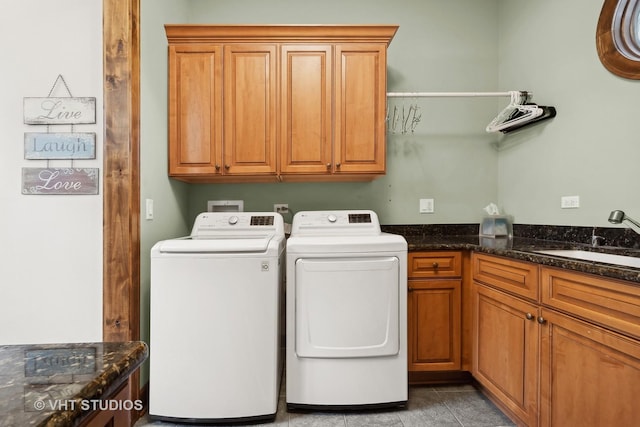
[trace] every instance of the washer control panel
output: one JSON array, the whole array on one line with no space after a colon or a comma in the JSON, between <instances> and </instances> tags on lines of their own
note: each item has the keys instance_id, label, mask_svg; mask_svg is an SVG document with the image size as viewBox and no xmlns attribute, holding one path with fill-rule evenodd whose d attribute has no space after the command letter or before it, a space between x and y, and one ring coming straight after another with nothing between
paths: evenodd
<instances>
[{"instance_id":1,"label":"washer control panel","mask_svg":"<svg viewBox=\"0 0 640 427\"><path fill-rule=\"evenodd\" d=\"M275 234L283 233L284 227L283 219L281 214L273 212L258 212L254 213L248 212L205 212L198 215L194 223L191 235L192 238L205 238L230 237Z\"/></svg>"}]
</instances>

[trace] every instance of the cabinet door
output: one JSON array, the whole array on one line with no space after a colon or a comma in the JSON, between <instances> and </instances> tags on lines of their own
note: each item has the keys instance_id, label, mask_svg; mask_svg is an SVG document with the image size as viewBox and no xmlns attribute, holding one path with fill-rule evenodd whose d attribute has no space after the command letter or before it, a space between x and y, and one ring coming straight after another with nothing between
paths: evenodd
<instances>
[{"instance_id":1,"label":"cabinet door","mask_svg":"<svg viewBox=\"0 0 640 427\"><path fill-rule=\"evenodd\" d=\"M637 425L640 418L640 406L636 403L640 392L640 342L561 314L552 310L542 309L542 317L546 320L542 328L541 353L541 381L540 385L541 407L540 426L574 426L589 427L628 426Z\"/></svg>"},{"instance_id":2,"label":"cabinet door","mask_svg":"<svg viewBox=\"0 0 640 427\"><path fill-rule=\"evenodd\" d=\"M297 173L308 174L330 174L332 169L332 117L331 113L332 93L332 47L328 45L283 45L281 49L281 122L280 139L281 149L280 172L287 174Z\"/></svg>"},{"instance_id":3,"label":"cabinet door","mask_svg":"<svg viewBox=\"0 0 640 427\"><path fill-rule=\"evenodd\" d=\"M356 173L383 174L386 168L385 135L386 99L386 46L382 44L338 44L335 53L335 127L334 144L334 173Z\"/></svg>"},{"instance_id":4,"label":"cabinet door","mask_svg":"<svg viewBox=\"0 0 640 427\"><path fill-rule=\"evenodd\" d=\"M231 44L224 46L224 174L235 175L249 175L276 174L277 129L276 125L277 111L277 52L275 44Z\"/></svg>"},{"instance_id":5,"label":"cabinet door","mask_svg":"<svg viewBox=\"0 0 640 427\"><path fill-rule=\"evenodd\" d=\"M218 45L201 45L197 46L173 45L169 47L169 174L172 176L205 174L209 175L219 173L222 162L222 48Z\"/></svg>"},{"instance_id":6,"label":"cabinet door","mask_svg":"<svg viewBox=\"0 0 640 427\"><path fill-rule=\"evenodd\" d=\"M409 371L451 371L460 370L461 366L461 280L410 280L408 298L408 327Z\"/></svg>"},{"instance_id":7,"label":"cabinet door","mask_svg":"<svg viewBox=\"0 0 640 427\"><path fill-rule=\"evenodd\" d=\"M508 410L526 425L537 426L538 404L537 394L538 388L538 368L539 326L536 321L537 307L523 300L478 284L474 284L473 299L474 316L473 329L473 375L489 393L494 395Z\"/></svg>"}]
</instances>

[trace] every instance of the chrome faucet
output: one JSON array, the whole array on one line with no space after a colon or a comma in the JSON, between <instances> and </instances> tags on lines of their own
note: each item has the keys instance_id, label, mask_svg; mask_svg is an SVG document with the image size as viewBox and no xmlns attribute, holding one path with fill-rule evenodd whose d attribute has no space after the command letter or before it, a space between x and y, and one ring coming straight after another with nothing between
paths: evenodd
<instances>
[{"instance_id":1,"label":"chrome faucet","mask_svg":"<svg viewBox=\"0 0 640 427\"><path fill-rule=\"evenodd\" d=\"M604 241L605 239L604 237L596 235L596 227L593 227L593 229L591 239L591 243L592 247L597 247L600 245L600 241Z\"/></svg>"},{"instance_id":2,"label":"chrome faucet","mask_svg":"<svg viewBox=\"0 0 640 427\"><path fill-rule=\"evenodd\" d=\"M608 221L613 224L620 224L624 222L622 221L627 221L634 225L636 228L632 227L628 227L640 235L640 223L628 216L621 210L613 210L610 214Z\"/></svg>"}]
</instances>

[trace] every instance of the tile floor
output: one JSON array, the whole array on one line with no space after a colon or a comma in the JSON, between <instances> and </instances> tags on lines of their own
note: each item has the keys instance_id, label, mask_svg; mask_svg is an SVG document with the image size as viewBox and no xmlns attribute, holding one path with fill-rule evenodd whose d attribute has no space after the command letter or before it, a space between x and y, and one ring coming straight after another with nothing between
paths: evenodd
<instances>
[{"instance_id":1,"label":"tile floor","mask_svg":"<svg viewBox=\"0 0 640 427\"><path fill-rule=\"evenodd\" d=\"M256 424L261 426L298 427L372 427L377 426L396 427L492 427L515 426L511 421L472 385L462 385L458 386L432 386L410 387L408 405L406 409L385 411L332 413L321 412L299 413L290 413L286 411L285 395L281 395L279 407L274 422L265 424ZM186 426L183 424L174 424L156 421L152 422L145 416L136 423L135 427L147 426L160 427Z\"/></svg>"}]
</instances>

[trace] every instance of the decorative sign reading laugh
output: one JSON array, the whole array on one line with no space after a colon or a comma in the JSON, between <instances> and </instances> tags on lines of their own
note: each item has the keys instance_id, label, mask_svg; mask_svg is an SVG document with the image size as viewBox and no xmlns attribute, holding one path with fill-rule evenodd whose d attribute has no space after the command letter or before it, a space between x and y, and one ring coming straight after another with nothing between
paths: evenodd
<instances>
[{"instance_id":1,"label":"decorative sign reading laugh","mask_svg":"<svg viewBox=\"0 0 640 427\"><path fill-rule=\"evenodd\" d=\"M27 195L43 195L47 194L64 195L93 195L98 194L98 182L99 168L22 168L22 194Z\"/></svg>"},{"instance_id":2,"label":"decorative sign reading laugh","mask_svg":"<svg viewBox=\"0 0 640 427\"><path fill-rule=\"evenodd\" d=\"M24 133L24 157L28 160L70 159L74 160L79 159L95 159L96 155L96 133Z\"/></svg>"},{"instance_id":3,"label":"decorative sign reading laugh","mask_svg":"<svg viewBox=\"0 0 640 427\"><path fill-rule=\"evenodd\" d=\"M96 123L96 97L83 97L79 98L67 97L55 97L33 98L27 97L23 99L24 119L24 124L92 124Z\"/></svg>"}]
</instances>

